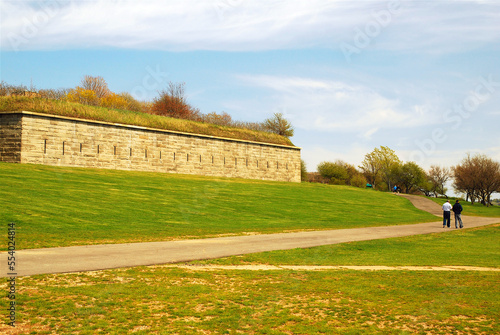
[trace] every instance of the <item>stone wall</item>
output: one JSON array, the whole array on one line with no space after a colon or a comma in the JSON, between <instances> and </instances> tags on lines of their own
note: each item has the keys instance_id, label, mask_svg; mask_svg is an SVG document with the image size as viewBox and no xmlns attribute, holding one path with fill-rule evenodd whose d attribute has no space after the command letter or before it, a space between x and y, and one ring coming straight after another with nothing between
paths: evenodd
<instances>
[{"instance_id":1,"label":"stone wall","mask_svg":"<svg viewBox=\"0 0 500 335\"><path fill-rule=\"evenodd\" d=\"M0 114L0 161L12 162L21 163L21 130L22 114Z\"/></svg>"},{"instance_id":2,"label":"stone wall","mask_svg":"<svg viewBox=\"0 0 500 335\"><path fill-rule=\"evenodd\" d=\"M0 161L67 166L134 170L230 177L269 180L300 182L300 148L294 147L175 132L148 128L76 119L29 112L2 112L0 116Z\"/></svg>"}]
</instances>

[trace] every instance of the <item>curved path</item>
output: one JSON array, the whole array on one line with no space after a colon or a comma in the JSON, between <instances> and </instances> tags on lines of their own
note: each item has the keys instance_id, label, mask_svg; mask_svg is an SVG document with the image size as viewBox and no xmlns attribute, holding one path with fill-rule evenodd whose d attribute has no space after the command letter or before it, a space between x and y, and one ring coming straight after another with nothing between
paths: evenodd
<instances>
[{"instance_id":1,"label":"curved path","mask_svg":"<svg viewBox=\"0 0 500 335\"><path fill-rule=\"evenodd\" d=\"M441 220L433 222L406 225L335 230L241 236L175 241L101 245L22 250L16 251L16 274L10 274L6 271L7 267L7 257L6 252L1 252L1 270L0 277L19 276L26 276L38 274L76 272L149 265L173 263L268 251L310 247L349 242L407 236L421 234L438 233L449 230L443 230ZM440 206L429 200L421 197L402 195L411 201L416 207L440 216L441 212ZM463 216L463 221L467 228L477 227L500 222L500 218L471 217Z\"/></svg>"},{"instance_id":2,"label":"curved path","mask_svg":"<svg viewBox=\"0 0 500 335\"><path fill-rule=\"evenodd\" d=\"M429 199L419 196L403 194L398 194L398 195L407 199L410 200L413 205L417 208L424 211L428 212L441 218L443 214L442 207L433 201Z\"/></svg>"}]
</instances>

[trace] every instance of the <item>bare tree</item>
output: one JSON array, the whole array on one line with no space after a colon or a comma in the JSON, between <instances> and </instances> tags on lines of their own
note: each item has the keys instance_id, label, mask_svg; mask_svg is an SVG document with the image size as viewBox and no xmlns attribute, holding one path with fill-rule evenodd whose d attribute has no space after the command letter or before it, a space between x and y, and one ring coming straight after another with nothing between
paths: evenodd
<instances>
[{"instance_id":1,"label":"bare tree","mask_svg":"<svg viewBox=\"0 0 500 335\"><path fill-rule=\"evenodd\" d=\"M438 193L439 194L446 196L446 192L445 183L449 180L450 176L450 169L445 167L441 167L436 165L432 165L428 173L428 178L432 185L431 191L432 190L437 198Z\"/></svg>"},{"instance_id":2,"label":"bare tree","mask_svg":"<svg viewBox=\"0 0 500 335\"><path fill-rule=\"evenodd\" d=\"M110 94L110 91L106 82L101 76L93 77L94 76L85 75L81 81L81 87L85 90L89 90L95 92L97 98L101 99L105 97Z\"/></svg>"},{"instance_id":3,"label":"bare tree","mask_svg":"<svg viewBox=\"0 0 500 335\"><path fill-rule=\"evenodd\" d=\"M453 168L454 182L455 189L460 192L466 193L467 197L470 198L472 205L477 199L484 205L489 206L491 203L491 194L500 190L500 163L496 162L484 155L478 155L471 157L469 153L466 158L463 159L462 163Z\"/></svg>"},{"instance_id":4,"label":"bare tree","mask_svg":"<svg viewBox=\"0 0 500 335\"><path fill-rule=\"evenodd\" d=\"M58 100L63 100L67 95L70 91L70 89L66 89L60 88L62 89L41 89L37 92L44 98Z\"/></svg>"}]
</instances>

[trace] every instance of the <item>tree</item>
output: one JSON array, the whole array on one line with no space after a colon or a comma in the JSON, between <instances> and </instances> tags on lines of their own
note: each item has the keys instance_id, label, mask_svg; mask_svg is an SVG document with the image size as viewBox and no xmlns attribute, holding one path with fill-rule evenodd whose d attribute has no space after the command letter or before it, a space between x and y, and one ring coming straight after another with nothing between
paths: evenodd
<instances>
[{"instance_id":1,"label":"tree","mask_svg":"<svg viewBox=\"0 0 500 335\"><path fill-rule=\"evenodd\" d=\"M375 188L377 179L377 177L381 168L381 164L377 158L375 151L372 152L367 154L366 153L364 160L362 161L362 165L359 166L363 174L369 183Z\"/></svg>"},{"instance_id":2,"label":"tree","mask_svg":"<svg viewBox=\"0 0 500 335\"><path fill-rule=\"evenodd\" d=\"M390 192L392 188L392 183L394 182L397 172L398 168L400 167L402 163L399 158L392 149L387 147L381 146L377 154L378 158L381 163L381 167L380 171L383 179L387 185Z\"/></svg>"},{"instance_id":3,"label":"tree","mask_svg":"<svg viewBox=\"0 0 500 335\"><path fill-rule=\"evenodd\" d=\"M433 184L430 182L428 174L426 174L426 176L425 180L419 187L419 191L423 193L425 196L429 197L433 195L437 196L436 195L436 194L433 190Z\"/></svg>"},{"instance_id":4,"label":"tree","mask_svg":"<svg viewBox=\"0 0 500 335\"><path fill-rule=\"evenodd\" d=\"M308 180L308 176L307 169L305 161L301 159L301 181L306 181Z\"/></svg>"},{"instance_id":5,"label":"tree","mask_svg":"<svg viewBox=\"0 0 500 335\"><path fill-rule=\"evenodd\" d=\"M381 145L380 148L376 148L370 153L366 155L360 168L367 179L374 187L378 177L380 176L382 180L386 183L389 191L391 190L391 186L396 176L398 167L402 164L399 158L392 149Z\"/></svg>"},{"instance_id":6,"label":"tree","mask_svg":"<svg viewBox=\"0 0 500 335\"><path fill-rule=\"evenodd\" d=\"M408 162L400 166L397 170L397 180L399 184L403 186L405 193L410 193L422 187L426 180L426 174L424 170L420 166L414 162Z\"/></svg>"},{"instance_id":7,"label":"tree","mask_svg":"<svg viewBox=\"0 0 500 335\"><path fill-rule=\"evenodd\" d=\"M476 200L478 200L484 205L489 206L491 203L491 194L495 192L500 192L500 163L496 162L484 155L479 154L473 157L472 158L469 153L462 161L461 163L453 168L454 186L457 191L465 193L473 205Z\"/></svg>"},{"instance_id":8,"label":"tree","mask_svg":"<svg viewBox=\"0 0 500 335\"><path fill-rule=\"evenodd\" d=\"M274 117L264 120L264 128L270 132L275 133L282 136L289 137L287 138L294 136L294 130L290 122L284 118L282 113L274 113Z\"/></svg>"},{"instance_id":9,"label":"tree","mask_svg":"<svg viewBox=\"0 0 500 335\"><path fill-rule=\"evenodd\" d=\"M68 101L75 102L88 105L97 106L101 105L103 99L109 99L109 101L105 101L105 106L114 101L112 104L115 104L117 100L115 96L109 96L115 94L110 91L106 82L103 78L99 76L95 77L86 75L81 79L80 86L78 86L74 89L72 89L67 93L66 97ZM114 108L121 108L119 107L111 107Z\"/></svg>"},{"instance_id":10,"label":"tree","mask_svg":"<svg viewBox=\"0 0 500 335\"><path fill-rule=\"evenodd\" d=\"M95 77L87 75L85 75L82 79L80 85L80 87L84 90L89 90L95 92L96 98L101 99L105 97L111 93L105 80L100 76Z\"/></svg>"},{"instance_id":11,"label":"tree","mask_svg":"<svg viewBox=\"0 0 500 335\"><path fill-rule=\"evenodd\" d=\"M159 92L159 97L154 99L152 107L152 111L156 114L166 116L183 119L198 120L199 118L199 111L188 104L185 96L184 83L176 84L170 81L166 89Z\"/></svg>"},{"instance_id":12,"label":"tree","mask_svg":"<svg viewBox=\"0 0 500 335\"><path fill-rule=\"evenodd\" d=\"M435 193L436 198L439 194L446 196L446 191L445 185L448 180L450 176L450 169L442 167L436 165L432 165L428 173L428 181L432 184L431 191Z\"/></svg>"},{"instance_id":13,"label":"tree","mask_svg":"<svg viewBox=\"0 0 500 335\"><path fill-rule=\"evenodd\" d=\"M329 162L322 162L317 166L317 170L323 178L326 178L330 184L345 184L345 182L348 177L348 173L344 166L341 165L341 164Z\"/></svg>"},{"instance_id":14,"label":"tree","mask_svg":"<svg viewBox=\"0 0 500 335\"><path fill-rule=\"evenodd\" d=\"M452 168L454 181L453 185L456 191L466 194L466 199L470 200L473 206L476 201L478 194L478 186L473 176L473 168L471 160L469 155L467 158L463 160L461 165L458 165Z\"/></svg>"}]
</instances>

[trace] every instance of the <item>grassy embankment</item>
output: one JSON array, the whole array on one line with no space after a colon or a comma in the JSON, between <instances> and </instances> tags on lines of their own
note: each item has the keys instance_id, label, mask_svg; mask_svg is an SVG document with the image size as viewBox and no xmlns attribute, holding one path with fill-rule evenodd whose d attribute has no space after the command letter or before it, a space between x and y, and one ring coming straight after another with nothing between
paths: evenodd
<instances>
[{"instance_id":1,"label":"grassy embankment","mask_svg":"<svg viewBox=\"0 0 500 335\"><path fill-rule=\"evenodd\" d=\"M189 133L200 134L212 136L277 144L290 146L294 144L288 138L271 133L239 128L234 128L205 123L190 121L155 115L145 113L120 110L85 105L63 101L40 98L16 97L0 97L0 111L28 111L77 118L114 123L133 125Z\"/></svg>"},{"instance_id":2,"label":"grassy embankment","mask_svg":"<svg viewBox=\"0 0 500 335\"><path fill-rule=\"evenodd\" d=\"M273 182L140 172L27 165L0 163L0 197L2 201L1 222L16 222L19 249L94 244L168 240L210 237L235 234L262 233L274 233L290 231L334 229L390 225L435 221L436 217L416 209L406 200L391 194L349 187Z\"/></svg>"},{"instance_id":3,"label":"grassy embankment","mask_svg":"<svg viewBox=\"0 0 500 335\"><path fill-rule=\"evenodd\" d=\"M221 334L319 334L496 334L500 331L499 272L355 271L262 271L181 269L156 266L81 273L49 275L16 278L16 328L9 327L5 312L0 331L6 334L153 334ZM2 202L1 222L16 220L18 229L17 240L27 247L103 242L107 237L112 242L129 240L201 237L215 234L357 227L372 222L379 225L399 223L402 218L415 222L436 219L414 209L406 200L386 193L350 188L318 185L278 183L131 172L75 169L28 165L0 164L0 198ZM468 265L500 267L499 229L498 225L431 235L351 243L343 245L258 254L224 260L223 263L342 265ZM0 300L4 311L8 302L5 296ZM7 292L5 281L0 289Z\"/></svg>"}]
</instances>

